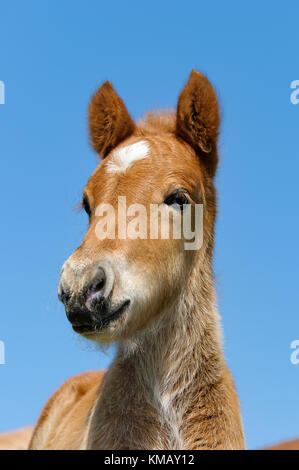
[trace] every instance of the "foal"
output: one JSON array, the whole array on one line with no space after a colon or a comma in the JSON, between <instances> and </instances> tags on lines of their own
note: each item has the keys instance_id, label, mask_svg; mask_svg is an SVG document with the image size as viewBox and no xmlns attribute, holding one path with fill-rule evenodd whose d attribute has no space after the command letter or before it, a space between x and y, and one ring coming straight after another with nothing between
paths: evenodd
<instances>
[{"instance_id":1,"label":"foal","mask_svg":"<svg viewBox=\"0 0 299 470\"><path fill-rule=\"evenodd\" d=\"M59 285L59 295L74 330L87 338L100 342L115 342L119 345L117 354L107 373L93 372L72 378L61 387L45 406L34 433L30 449L242 449L245 445L237 395L223 356L213 282L212 263L216 199L213 181L217 165L217 139L219 123L218 105L214 90L206 77L194 70L179 97L176 113L149 114L137 126L132 120L124 104L109 82L104 83L93 97L89 107L90 136L93 147L103 159L89 180L83 195L83 205L89 217L89 228L81 245L63 265ZM136 238L125 236L107 237L99 236L99 206L112 207L117 215L115 228L119 228L119 196L125 196L127 205L138 204L148 209L155 203L159 210L159 234L168 215L174 225L180 222L189 205L195 232L201 228L194 218L196 204L203 204L203 239L200 249L186 249L186 238L141 236ZM150 235L148 226L144 235Z\"/></svg>"}]
</instances>

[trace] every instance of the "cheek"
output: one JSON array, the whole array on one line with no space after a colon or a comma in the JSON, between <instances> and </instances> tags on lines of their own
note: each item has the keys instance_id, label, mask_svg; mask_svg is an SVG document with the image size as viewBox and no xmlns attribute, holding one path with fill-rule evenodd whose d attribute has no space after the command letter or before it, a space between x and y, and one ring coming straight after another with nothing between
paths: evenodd
<instances>
[{"instance_id":1,"label":"cheek","mask_svg":"<svg viewBox=\"0 0 299 470\"><path fill-rule=\"evenodd\" d=\"M184 242L181 240L143 240L137 246L135 242L127 253L127 259L130 260L131 271L136 282L136 292L142 290L143 297L161 300L161 297L168 299L175 294L181 284L182 278L186 278L186 273L191 260L190 252L184 250Z\"/></svg>"},{"instance_id":2,"label":"cheek","mask_svg":"<svg viewBox=\"0 0 299 470\"><path fill-rule=\"evenodd\" d=\"M178 241L167 241L159 241L155 244L152 243L148 251L143 250L144 258L136 258L136 251L134 255L135 259L126 279L130 278L130 283L133 288L130 294L133 299L131 315L128 319L127 326L129 330L141 330L146 327L166 310L170 308L179 296L182 290L182 280L187 280L186 272L188 263L184 252L180 249Z\"/></svg>"}]
</instances>

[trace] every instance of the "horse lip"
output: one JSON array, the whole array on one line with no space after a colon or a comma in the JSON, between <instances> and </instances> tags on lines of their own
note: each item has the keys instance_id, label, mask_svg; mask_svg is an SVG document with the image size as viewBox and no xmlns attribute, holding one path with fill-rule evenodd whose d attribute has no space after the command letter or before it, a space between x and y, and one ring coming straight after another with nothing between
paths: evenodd
<instances>
[{"instance_id":1,"label":"horse lip","mask_svg":"<svg viewBox=\"0 0 299 470\"><path fill-rule=\"evenodd\" d=\"M95 329L94 326L95 325L87 324L85 325L72 325L73 330L77 333L81 334L90 332Z\"/></svg>"},{"instance_id":2,"label":"horse lip","mask_svg":"<svg viewBox=\"0 0 299 470\"><path fill-rule=\"evenodd\" d=\"M131 301L129 300L125 300L121 305L121 306L114 310L108 313L102 320L102 328L108 325L111 321L115 320L121 316L128 307L130 305Z\"/></svg>"},{"instance_id":3,"label":"horse lip","mask_svg":"<svg viewBox=\"0 0 299 470\"><path fill-rule=\"evenodd\" d=\"M111 321L115 320L120 317L123 312L127 309L130 303L130 300L126 300L119 307L114 310L109 312L103 317L99 319L89 323L83 324L75 324L77 323L72 324L72 327L75 332L81 334L86 334L95 333L103 329L109 325Z\"/></svg>"}]
</instances>

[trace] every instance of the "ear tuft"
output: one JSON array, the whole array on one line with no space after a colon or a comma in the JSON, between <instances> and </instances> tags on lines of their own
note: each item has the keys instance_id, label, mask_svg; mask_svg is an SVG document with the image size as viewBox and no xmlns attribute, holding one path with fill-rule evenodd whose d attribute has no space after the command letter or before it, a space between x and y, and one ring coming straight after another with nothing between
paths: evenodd
<instances>
[{"instance_id":1,"label":"ear tuft","mask_svg":"<svg viewBox=\"0 0 299 470\"><path fill-rule=\"evenodd\" d=\"M110 152L115 147L122 141L134 133L135 128L135 124L131 118L122 99L116 93L111 83L107 81L101 86L92 98L89 107L89 128L91 143L96 152L104 159Z\"/></svg>"},{"instance_id":2,"label":"ear tuft","mask_svg":"<svg viewBox=\"0 0 299 470\"><path fill-rule=\"evenodd\" d=\"M218 130L220 122L217 99L215 92L211 84L205 76L196 71L192 71L187 82L178 99L176 131L178 135L184 139L198 152L208 171L212 176L215 174L217 163L217 144Z\"/></svg>"}]
</instances>

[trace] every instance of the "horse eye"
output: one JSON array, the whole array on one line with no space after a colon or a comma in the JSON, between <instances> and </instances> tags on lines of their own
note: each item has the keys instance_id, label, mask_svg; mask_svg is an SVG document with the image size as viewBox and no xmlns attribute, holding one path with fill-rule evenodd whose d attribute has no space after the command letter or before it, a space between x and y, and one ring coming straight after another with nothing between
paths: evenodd
<instances>
[{"instance_id":1,"label":"horse eye","mask_svg":"<svg viewBox=\"0 0 299 470\"><path fill-rule=\"evenodd\" d=\"M178 205L181 210L183 210L185 205L189 204L189 201L187 197L183 191L176 191L167 196L166 199L164 201L165 204L170 206L173 205Z\"/></svg>"},{"instance_id":2,"label":"horse eye","mask_svg":"<svg viewBox=\"0 0 299 470\"><path fill-rule=\"evenodd\" d=\"M91 211L89 203L87 199L88 198L84 198L82 203L83 207L89 218L91 217Z\"/></svg>"}]
</instances>

